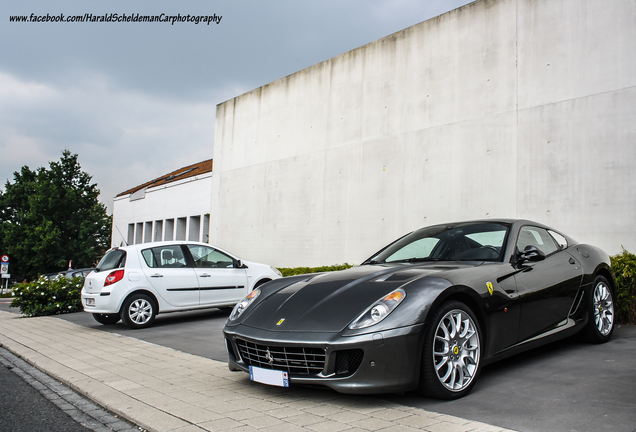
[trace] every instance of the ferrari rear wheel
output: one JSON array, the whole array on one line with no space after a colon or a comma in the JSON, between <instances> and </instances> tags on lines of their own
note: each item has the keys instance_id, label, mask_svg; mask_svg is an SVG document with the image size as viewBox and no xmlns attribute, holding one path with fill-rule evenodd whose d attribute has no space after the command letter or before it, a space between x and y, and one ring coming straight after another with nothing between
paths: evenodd
<instances>
[{"instance_id":1,"label":"ferrari rear wheel","mask_svg":"<svg viewBox=\"0 0 636 432\"><path fill-rule=\"evenodd\" d=\"M597 276L594 281L588 300L589 317L585 334L588 341L595 343L602 343L606 342L611 338L614 328L614 306L613 295L610 284L606 278L602 276Z\"/></svg>"},{"instance_id":2,"label":"ferrari rear wheel","mask_svg":"<svg viewBox=\"0 0 636 432\"><path fill-rule=\"evenodd\" d=\"M481 337L477 319L469 307L459 301L450 301L443 304L435 313L426 332L423 350L422 366L419 390L427 396L442 399L455 399L465 396L473 387L480 371Z\"/></svg>"}]
</instances>

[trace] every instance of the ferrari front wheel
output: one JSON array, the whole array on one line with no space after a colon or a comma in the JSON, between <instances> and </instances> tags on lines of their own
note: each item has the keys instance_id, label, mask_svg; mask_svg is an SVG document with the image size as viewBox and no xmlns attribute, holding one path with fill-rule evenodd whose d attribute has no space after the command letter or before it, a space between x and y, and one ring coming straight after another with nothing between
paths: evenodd
<instances>
[{"instance_id":1,"label":"ferrari front wheel","mask_svg":"<svg viewBox=\"0 0 636 432\"><path fill-rule=\"evenodd\" d=\"M455 399L465 396L473 387L480 371L481 337L478 322L474 314L469 307L459 301L450 301L443 304L435 313L426 332L423 349L421 375L419 387L420 392L428 396L440 399Z\"/></svg>"}]
</instances>

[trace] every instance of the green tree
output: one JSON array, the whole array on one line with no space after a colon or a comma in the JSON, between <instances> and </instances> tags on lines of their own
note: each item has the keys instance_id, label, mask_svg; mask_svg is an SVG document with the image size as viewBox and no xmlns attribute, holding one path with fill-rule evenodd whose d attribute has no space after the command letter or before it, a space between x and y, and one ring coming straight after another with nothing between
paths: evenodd
<instances>
[{"instance_id":1,"label":"green tree","mask_svg":"<svg viewBox=\"0 0 636 432\"><path fill-rule=\"evenodd\" d=\"M107 214L105 205L98 201L99 190L89 174L81 170L77 155L64 150L60 162L51 162L49 169L39 168L33 172L26 165L18 172L14 172L14 183L6 182L4 193L0 190L0 237L3 248L2 252L10 256L11 273L33 280L37 275L66 269L70 259L75 268L91 267L110 245L112 218Z\"/></svg>"}]
</instances>

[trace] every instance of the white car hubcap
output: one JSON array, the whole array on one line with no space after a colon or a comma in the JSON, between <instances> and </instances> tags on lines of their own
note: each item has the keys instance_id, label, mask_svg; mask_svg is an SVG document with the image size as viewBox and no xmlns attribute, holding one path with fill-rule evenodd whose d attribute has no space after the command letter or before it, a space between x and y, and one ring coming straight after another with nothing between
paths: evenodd
<instances>
[{"instance_id":1,"label":"white car hubcap","mask_svg":"<svg viewBox=\"0 0 636 432\"><path fill-rule=\"evenodd\" d=\"M141 299L137 299L130 304L129 311L129 315L132 321L137 324L144 324L148 322L152 316L152 306L147 300Z\"/></svg>"}]
</instances>

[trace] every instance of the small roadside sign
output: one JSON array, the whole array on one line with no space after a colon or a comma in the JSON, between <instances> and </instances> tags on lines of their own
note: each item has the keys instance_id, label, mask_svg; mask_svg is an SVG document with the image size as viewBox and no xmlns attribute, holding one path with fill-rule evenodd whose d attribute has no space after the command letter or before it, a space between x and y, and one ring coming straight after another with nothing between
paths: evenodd
<instances>
[{"instance_id":1,"label":"small roadside sign","mask_svg":"<svg viewBox=\"0 0 636 432\"><path fill-rule=\"evenodd\" d=\"M8 263L3 263L1 264L0 265L0 272L2 275L7 274L8 274L8 270L9 266Z\"/></svg>"},{"instance_id":2,"label":"small roadside sign","mask_svg":"<svg viewBox=\"0 0 636 432\"><path fill-rule=\"evenodd\" d=\"M9 256L5 254L0 257L0 261L3 263L8 263L9 261Z\"/></svg>"}]
</instances>

